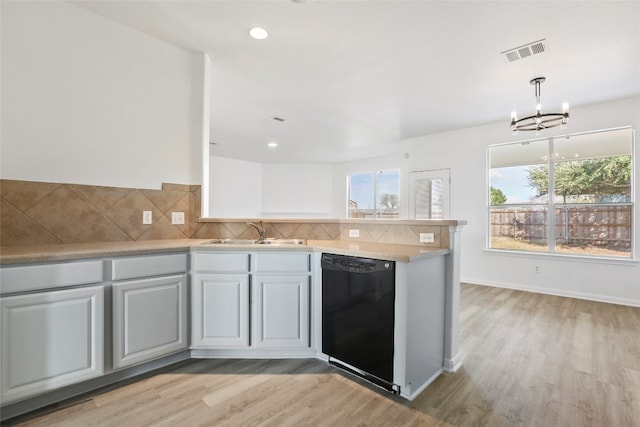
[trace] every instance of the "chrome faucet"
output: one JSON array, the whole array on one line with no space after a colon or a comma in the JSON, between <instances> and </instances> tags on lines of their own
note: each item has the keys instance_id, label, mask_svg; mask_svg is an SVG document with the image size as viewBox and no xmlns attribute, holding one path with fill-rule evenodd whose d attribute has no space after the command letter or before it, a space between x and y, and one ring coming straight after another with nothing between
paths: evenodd
<instances>
[{"instance_id":1,"label":"chrome faucet","mask_svg":"<svg viewBox=\"0 0 640 427\"><path fill-rule=\"evenodd\" d=\"M255 228L258 232L259 234L259 238L258 242L263 242L266 238L266 231L264 226L263 221L259 221L260 226L259 226L252 222L247 222L246 224L251 226Z\"/></svg>"}]
</instances>

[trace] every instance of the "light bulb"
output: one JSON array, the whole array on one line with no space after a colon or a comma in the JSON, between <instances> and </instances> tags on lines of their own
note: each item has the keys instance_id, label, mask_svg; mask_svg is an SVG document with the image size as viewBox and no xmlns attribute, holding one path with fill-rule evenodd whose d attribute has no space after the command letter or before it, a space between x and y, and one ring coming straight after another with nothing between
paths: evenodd
<instances>
[{"instance_id":1,"label":"light bulb","mask_svg":"<svg viewBox=\"0 0 640 427\"><path fill-rule=\"evenodd\" d=\"M268 32L264 29L260 27L254 27L249 30L249 32L250 36L255 39L259 40L266 39L268 36Z\"/></svg>"}]
</instances>

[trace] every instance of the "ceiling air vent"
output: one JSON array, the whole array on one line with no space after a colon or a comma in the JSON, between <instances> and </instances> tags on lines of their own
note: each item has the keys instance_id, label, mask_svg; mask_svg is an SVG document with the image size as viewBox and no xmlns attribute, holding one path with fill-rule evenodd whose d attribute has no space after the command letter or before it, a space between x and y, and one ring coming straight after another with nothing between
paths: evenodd
<instances>
[{"instance_id":1,"label":"ceiling air vent","mask_svg":"<svg viewBox=\"0 0 640 427\"><path fill-rule=\"evenodd\" d=\"M530 56L535 55L542 53L546 50L546 39L542 39L537 41L501 52L502 55L506 58L507 62L513 62Z\"/></svg>"}]
</instances>

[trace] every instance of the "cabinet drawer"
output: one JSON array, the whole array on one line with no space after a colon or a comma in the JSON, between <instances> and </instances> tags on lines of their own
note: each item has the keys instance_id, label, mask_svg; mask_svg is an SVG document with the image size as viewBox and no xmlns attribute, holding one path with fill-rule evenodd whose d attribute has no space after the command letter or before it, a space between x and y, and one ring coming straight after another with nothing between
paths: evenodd
<instances>
[{"instance_id":1,"label":"cabinet drawer","mask_svg":"<svg viewBox=\"0 0 640 427\"><path fill-rule=\"evenodd\" d=\"M54 264L2 267L0 270L0 294L5 294L45 289L66 286L99 283L103 281L103 274L104 272L103 261L86 261L82 262L78 262Z\"/></svg>"},{"instance_id":2,"label":"cabinet drawer","mask_svg":"<svg viewBox=\"0 0 640 427\"><path fill-rule=\"evenodd\" d=\"M249 255L246 253L220 253L216 254L206 253L196 253L192 255L192 268L194 271L211 272L249 272Z\"/></svg>"},{"instance_id":3,"label":"cabinet drawer","mask_svg":"<svg viewBox=\"0 0 640 427\"><path fill-rule=\"evenodd\" d=\"M254 256L252 260L252 271L261 273L270 272L301 272L305 273L310 271L310 254L305 252L295 252L279 253L259 253Z\"/></svg>"},{"instance_id":4,"label":"cabinet drawer","mask_svg":"<svg viewBox=\"0 0 640 427\"><path fill-rule=\"evenodd\" d=\"M188 267L186 252L179 254L155 255L148 256L113 259L112 270L112 276L113 280L120 280L143 277L186 272Z\"/></svg>"}]
</instances>

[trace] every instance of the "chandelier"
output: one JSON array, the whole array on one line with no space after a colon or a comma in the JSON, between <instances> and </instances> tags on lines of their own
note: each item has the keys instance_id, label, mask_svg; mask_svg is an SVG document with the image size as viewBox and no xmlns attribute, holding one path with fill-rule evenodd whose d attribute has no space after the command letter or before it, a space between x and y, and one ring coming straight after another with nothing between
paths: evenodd
<instances>
[{"instance_id":1,"label":"chandelier","mask_svg":"<svg viewBox=\"0 0 640 427\"><path fill-rule=\"evenodd\" d=\"M535 86L536 108L536 114L529 116L518 120L516 111L511 112L511 129L515 134L519 131L541 131L541 130L562 125L562 126L566 125L569 117L568 108L568 103L562 105L563 113L542 113L541 109L540 94L540 85L547 79L544 77L536 77L530 81L530 84Z\"/></svg>"}]
</instances>

